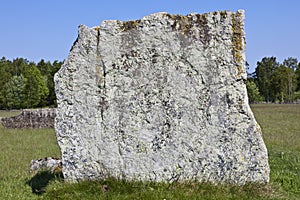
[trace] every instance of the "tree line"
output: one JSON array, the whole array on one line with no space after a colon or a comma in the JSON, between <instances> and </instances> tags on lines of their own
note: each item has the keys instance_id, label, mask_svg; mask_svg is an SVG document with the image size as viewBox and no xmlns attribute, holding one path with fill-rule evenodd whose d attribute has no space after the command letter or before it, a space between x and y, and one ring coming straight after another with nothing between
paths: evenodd
<instances>
[{"instance_id":1,"label":"tree line","mask_svg":"<svg viewBox=\"0 0 300 200\"><path fill-rule=\"evenodd\" d=\"M53 62L41 60L37 63L31 62L23 58L17 58L11 61L7 59L3 56L0 61L0 109L17 109L43 107L50 106L56 106L56 98L54 86L54 74L62 67L62 62L56 60ZM248 74L248 78L246 82L249 100L250 103L263 102L274 102L287 103L294 102L298 99L300 99L300 62L295 58L290 57L286 59L281 63L277 62L276 57L264 57L261 61L257 62L255 72Z\"/></svg>"},{"instance_id":2,"label":"tree line","mask_svg":"<svg viewBox=\"0 0 300 200\"><path fill-rule=\"evenodd\" d=\"M63 62L57 61L52 62L47 61L47 62L42 59L38 63L30 62L26 59L22 58L17 58L12 61L8 60L3 56L0 61L0 109L16 109L31 108L51 106L56 106L56 97L54 87L54 75L60 68Z\"/></svg>"},{"instance_id":3,"label":"tree line","mask_svg":"<svg viewBox=\"0 0 300 200\"><path fill-rule=\"evenodd\" d=\"M258 62L254 73L248 74L247 86L249 101L250 103L261 102L268 102L276 103L274 102L283 103L290 103L294 102L298 99L300 99L300 64L297 59L298 58L289 57L281 63L277 62L276 57L265 57L260 61Z\"/></svg>"}]
</instances>

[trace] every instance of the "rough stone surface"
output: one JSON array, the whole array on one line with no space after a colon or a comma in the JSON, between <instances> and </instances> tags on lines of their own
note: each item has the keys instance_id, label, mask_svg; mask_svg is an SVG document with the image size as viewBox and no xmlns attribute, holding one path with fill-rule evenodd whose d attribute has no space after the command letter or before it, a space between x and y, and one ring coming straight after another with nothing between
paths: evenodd
<instances>
[{"instance_id":1,"label":"rough stone surface","mask_svg":"<svg viewBox=\"0 0 300 200\"><path fill-rule=\"evenodd\" d=\"M53 173L56 172L61 171L62 166L62 162L61 159L57 158L50 157L46 157L46 158L35 160L31 160L30 165L30 171L33 173L37 173L39 171L47 170L53 172Z\"/></svg>"},{"instance_id":2,"label":"rough stone surface","mask_svg":"<svg viewBox=\"0 0 300 200\"><path fill-rule=\"evenodd\" d=\"M55 76L56 90L58 105L55 129L62 153L63 175L68 182L87 179L104 179L110 176L127 180L174 181L196 180L217 183L225 183L244 184L248 182L257 182L264 183L269 181L269 170L267 152L260 129L248 104L248 99L246 91L244 15L243 11L232 12L224 11L201 14L190 14L186 16L157 13L135 21L104 21L101 26L90 28L83 25L79 26L79 35L61 69Z\"/></svg>"},{"instance_id":3,"label":"rough stone surface","mask_svg":"<svg viewBox=\"0 0 300 200\"><path fill-rule=\"evenodd\" d=\"M21 112L21 114L13 117L2 118L1 120L4 127L7 128L53 128L54 126L54 121L56 113L54 108L46 108L42 109L26 109Z\"/></svg>"}]
</instances>

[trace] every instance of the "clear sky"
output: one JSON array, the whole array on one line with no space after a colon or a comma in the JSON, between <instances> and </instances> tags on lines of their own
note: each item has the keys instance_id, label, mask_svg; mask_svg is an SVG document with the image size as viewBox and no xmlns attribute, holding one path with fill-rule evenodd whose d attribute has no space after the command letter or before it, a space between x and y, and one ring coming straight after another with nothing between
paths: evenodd
<instances>
[{"instance_id":1,"label":"clear sky","mask_svg":"<svg viewBox=\"0 0 300 200\"><path fill-rule=\"evenodd\" d=\"M0 57L4 56L8 59L13 59L17 57L27 58L28 60L37 62L42 59L53 61L58 60L62 61L66 58L71 47L77 36L77 28L79 24L84 24L91 27L101 24L102 21L107 19L130 20L138 19L150 14L157 12L168 12L172 14L187 14L192 12L203 13L212 11L225 10L235 11L241 9L246 10L246 17L245 26L246 30L247 50L246 54L248 63L250 64L250 71L254 70L256 66L256 62L267 56L276 56L279 62L288 57L296 57L300 61L300 0L110 0L106 1L94 0L2 0L0 4Z\"/></svg>"}]
</instances>

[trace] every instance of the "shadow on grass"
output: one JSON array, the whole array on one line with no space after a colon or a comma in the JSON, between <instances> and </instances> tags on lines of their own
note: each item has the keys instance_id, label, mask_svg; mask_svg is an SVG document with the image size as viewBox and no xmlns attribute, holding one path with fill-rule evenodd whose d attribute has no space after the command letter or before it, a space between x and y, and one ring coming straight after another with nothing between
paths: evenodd
<instances>
[{"instance_id":1,"label":"shadow on grass","mask_svg":"<svg viewBox=\"0 0 300 200\"><path fill-rule=\"evenodd\" d=\"M26 184L30 186L32 188L32 192L35 194L40 195L46 192L46 188L51 181L55 180L59 180L59 181L63 180L63 176L61 172L59 173L54 173L50 171L41 171L43 172L39 172L33 177L29 180L26 181Z\"/></svg>"}]
</instances>

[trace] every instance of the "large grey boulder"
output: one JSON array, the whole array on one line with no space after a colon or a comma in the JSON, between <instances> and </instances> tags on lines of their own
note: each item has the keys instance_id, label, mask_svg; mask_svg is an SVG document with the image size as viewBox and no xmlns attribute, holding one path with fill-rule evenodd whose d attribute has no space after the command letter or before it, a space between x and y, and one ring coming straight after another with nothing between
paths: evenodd
<instances>
[{"instance_id":1,"label":"large grey boulder","mask_svg":"<svg viewBox=\"0 0 300 200\"><path fill-rule=\"evenodd\" d=\"M244 184L248 182L264 183L269 181L269 171L267 150L262 138L261 130L250 109L246 90L244 12L240 11L235 12L224 11L201 14L190 14L186 16L157 13L135 21L103 21L101 26L90 28L80 25L78 37L62 67L55 77L58 107L55 127L58 141L62 154L63 173L66 180L71 182L88 179L102 179L113 177L129 180L174 181L196 180L217 183L225 183Z\"/></svg>"}]
</instances>

